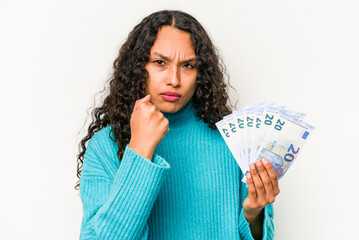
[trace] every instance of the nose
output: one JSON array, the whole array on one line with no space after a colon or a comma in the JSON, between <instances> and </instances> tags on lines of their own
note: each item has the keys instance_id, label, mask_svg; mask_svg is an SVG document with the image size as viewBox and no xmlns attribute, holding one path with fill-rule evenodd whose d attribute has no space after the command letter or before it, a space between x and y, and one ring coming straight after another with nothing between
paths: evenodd
<instances>
[{"instance_id":1,"label":"nose","mask_svg":"<svg viewBox=\"0 0 359 240\"><path fill-rule=\"evenodd\" d=\"M174 87L179 87L180 85L180 72L178 68L174 66L173 66L169 68L167 79L168 79L167 84L172 85Z\"/></svg>"}]
</instances>

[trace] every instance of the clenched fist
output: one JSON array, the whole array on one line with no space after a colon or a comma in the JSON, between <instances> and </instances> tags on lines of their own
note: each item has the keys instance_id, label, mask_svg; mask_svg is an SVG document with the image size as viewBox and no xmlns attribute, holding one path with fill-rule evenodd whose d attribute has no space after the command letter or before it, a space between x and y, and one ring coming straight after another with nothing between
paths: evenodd
<instances>
[{"instance_id":1,"label":"clenched fist","mask_svg":"<svg viewBox=\"0 0 359 240\"><path fill-rule=\"evenodd\" d=\"M148 159L152 160L153 154L157 146L162 140L165 135L169 129L169 122L154 104L153 105L150 101L151 96L149 94L143 98L136 101L131 117L130 121L131 135L129 146L133 151L139 154Z\"/></svg>"}]
</instances>

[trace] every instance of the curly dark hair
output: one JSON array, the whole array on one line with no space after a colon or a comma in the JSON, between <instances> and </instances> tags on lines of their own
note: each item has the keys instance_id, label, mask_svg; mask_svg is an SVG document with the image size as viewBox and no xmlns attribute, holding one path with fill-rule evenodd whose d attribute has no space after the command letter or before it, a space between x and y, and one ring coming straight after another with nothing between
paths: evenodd
<instances>
[{"instance_id":1,"label":"curly dark hair","mask_svg":"<svg viewBox=\"0 0 359 240\"><path fill-rule=\"evenodd\" d=\"M112 126L109 136L117 145L119 149L117 153L119 160L123 156L126 145L129 143L131 135L130 128L130 119L136 100L145 97L145 82L148 77L148 73L145 68L145 64L149 61L150 50L154 43L160 28L164 26L171 26L180 30L190 33L192 43L195 49L197 72L197 86L194 94L192 98L198 117L208 124L211 129L216 129L215 122L220 120L226 115L232 113L231 106L227 92L224 76L228 76L219 54L202 25L193 16L181 11L174 11L165 10L153 13L146 17L130 32L126 41L119 50L119 54L113 64L113 72L108 80L109 86L109 93L104 99L102 105L93 109L91 115L93 119L88 128L87 136L82 139L79 145L79 153L77 157L77 176L79 179L76 184L75 189L79 189L83 162L86 149L86 144L96 132L107 126ZM111 137L112 130L115 140Z\"/></svg>"}]
</instances>

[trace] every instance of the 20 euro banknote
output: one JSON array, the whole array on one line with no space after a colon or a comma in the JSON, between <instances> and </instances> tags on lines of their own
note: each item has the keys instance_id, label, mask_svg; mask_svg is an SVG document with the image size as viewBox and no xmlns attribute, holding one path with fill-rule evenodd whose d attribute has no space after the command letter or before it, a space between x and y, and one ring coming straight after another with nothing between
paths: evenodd
<instances>
[{"instance_id":1,"label":"20 euro banknote","mask_svg":"<svg viewBox=\"0 0 359 240\"><path fill-rule=\"evenodd\" d=\"M226 116L220 121L216 123L217 127L238 164L244 175L249 171L249 164L260 158L267 158L272 164L279 178L285 174L298 155L314 129L314 127L304 122L303 118L306 114L293 111L287 110L285 106L279 106L273 103L270 104L263 103L259 104L253 104L242 109L234 111L232 114ZM242 181L246 182L245 176Z\"/></svg>"}]
</instances>

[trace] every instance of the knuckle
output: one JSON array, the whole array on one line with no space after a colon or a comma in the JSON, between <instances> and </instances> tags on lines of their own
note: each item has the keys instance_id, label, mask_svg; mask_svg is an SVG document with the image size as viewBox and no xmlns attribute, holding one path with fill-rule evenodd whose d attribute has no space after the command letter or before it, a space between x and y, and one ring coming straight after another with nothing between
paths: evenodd
<instances>
[{"instance_id":1,"label":"knuckle","mask_svg":"<svg viewBox=\"0 0 359 240\"><path fill-rule=\"evenodd\" d=\"M144 102L140 103L137 103L137 108L139 108L143 109L146 105L146 103L142 103Z\"/></svg>"},{"instance_id":2,"label":"knuckle","mask_svg":"<svg viewBox=\"0 0 359 240\"><path fill-rule=\"evenodd\" d=\"M275 197L271 196L273 197L268 197L267 202L270 204L274 203L275 199Z\"/></svg>"},{"instance_id":3,"label":"knuckle","mask_svg":"<svg viewBox=\"0 0 359 240\"><path fill-rule=\"evenodd\" d=\"M257 192L255 190L251 188L251 189L248 190L250 194L255 194Z\"/></svg>"},{"instance_id":4,"label":"knuckle","mask_svg":"<svg viewBox=\"0 0 359 240\"><path fill-rule=\"evenodd\" d=\"M258 201L258 206L256 207L260 208L258 207L262 207L266 206L266 202L262 200L260 201Z\"/></svg>"},{"instance_id":5,"label":"knuckle","mask_svg":"<svg viewBox=\"0 0 359 240\"><path fill-rule=\"evenodd\" d=\"M138 100L136 101L134 106L137 107L140 105L142 105L140 101Z\"/></svg>"},{"instance_id":6,"label":"knuckle","mask_svg":"<svg viewBox=\"0 0 359 240\"><path fill-rule=\"evenodd\" d=\"M166 122L167 121L162 119L161 122L160 122L163 127L168 128L168 123Z\"/></svg>"},{"instance_id":7,"label":"knuckle","mask_svg":"<svg viewBox=\"0 0 359 240\"><path fill-rule=\"evenodd\" d=\"M275 174L271 177L273 181L278 181L278 176Z\"/></svg>"},{"instance_id":8,"label":"knuckle","mask_svg":"<svg viewBox=\"0 0 359 240\"><path fill-rule=\"evenodd\" d=\"M263 182L264 185L270 185L271 183L272 182L268 179L264 179Z\"/></svg>"},{"instance_id":9,"label":"knuckle","mask_svg":"<svg viewBox=\"0 0 359 240\"><path fill-rule=\"evenodd\" d=\"M143 103L142 106L144 111L146 111L148 113L152 113L153 110L151 105L146 104L148 103Z\"/></svg>"},{"instance_id":10,"label":"knuckle","mask_svg":"<svg viewBox=\"0 0 359 240\"><path fill-rule=\"evenodd\" d=\"M150 107L151 111L155 112L157 108L156 107L155 105L151 105Z\"/></svg>"},{"instance_id":11,"label":"knuckle","mask_svg":"<svg viewBox=\"0 0 359 240\"><path fill-rule=\"evenodd\" d=\"M257 163L256 166L260 171L264 171L264 167L263 164L262 165L260 161L258 165Z\"/></svg>"},{"instance_id":12,"label":"knuckle","mask_svg":"<svg viewBox=\"0 0 359 240\"><path fill-rule=\"evenodd\" d=\"M256 185L256 188L259 190L263 190L264 189L263 184L260 183Z\"/></svg>"},{"instance_id":13,"label":"knuckle","mask_svg":"<svg viewBox=\"0 0 359 240\"><path fill-rule=\"evenodd\" d=\"M280 192L280 190L278 189L276 190L275 191L275 195L278 195Z\"/></svg>"}]
</instances>

